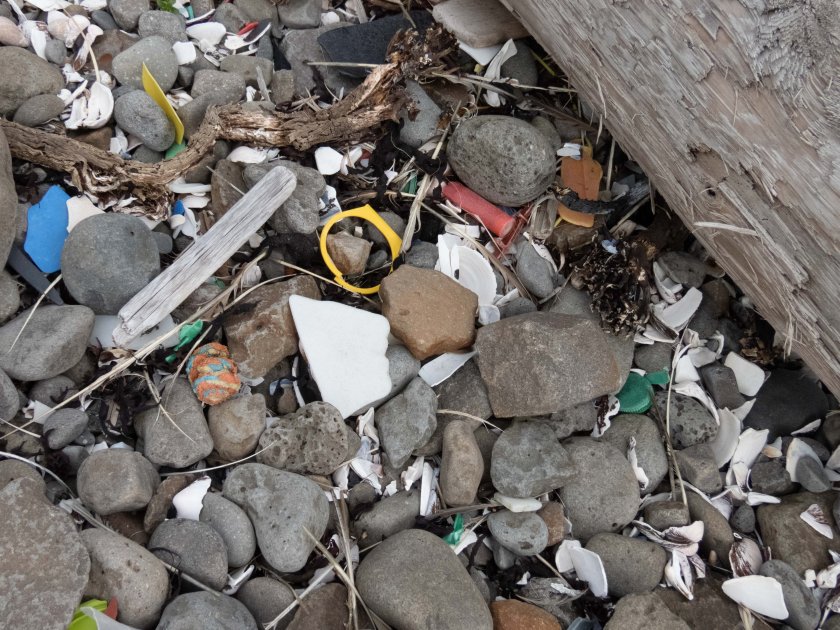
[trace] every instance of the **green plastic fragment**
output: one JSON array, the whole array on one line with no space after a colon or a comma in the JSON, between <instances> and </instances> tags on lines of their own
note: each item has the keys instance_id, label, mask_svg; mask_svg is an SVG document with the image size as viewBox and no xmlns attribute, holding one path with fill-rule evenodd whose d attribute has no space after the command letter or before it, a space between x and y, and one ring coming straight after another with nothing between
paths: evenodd
<instances>
[{"instance_id":1,"label":"green plastic fragment","mask_svg":"<svg viewBox=\"0 0 840 630\"><path fill-rule=\"evenodd\" d=\"M644 378L653 385L664 386L668 384L669 380L669 375L668 371L664 370L659 371L647 373Z\"/></svg>"},{"instance_id":2,"label":"green plastic fragment","mask_svg":"<svg viewBox=\"0 0 840 630\"><path fill-rule=\"evenodd\" d=\"M457 545L460 541L464 531L463 520L463 515L459 513L455 516L453 524L453 531L449 534L443 537L444 542L453 546Z\"/></svg>"},{"instance_id":3,"label":"green plastic fragment","mask_svg":"<svg viewBox=\"0 0 840 630\"><path fill-rule=\"evenodd\" d=\"M402 193L411 194L416 194L417 188L417 180L416 174L411 176L411 177L406 183L403 187L401 191Z\"/></svg>"},{"instance_id":4,"label":"green plastic fragment","mask_svg":"<svg viewBox=\"0 0 840 630\"><path fill-rule=\"evenodd\" d=\"M82 612L81 608L92 608L104 613L109 603L103 600L93 599L82 602L76 610L70 624L67 626L67 630L98 630L98 625L94 619Z\"/></svg>"},{"instance_id":5,"label":"green plastic fragment","mask_svg":"<svg viewBox=\"0 0 840 630\"><path fill-rule=\"evenodd\" d=\"M179 343L172 349L176 351L193 342L202 331L205 323L201 320L197 320L191 324L186 325L179 330ZM174 352L165 358L165 360L168 364L174 362L176 358L176 354Z\"/></svg>"},{"instance_id":6,"label":"green plastic fragment","mask_svg":"<svg viewBox=\"0 0 840 630\"><path fill-rule=\"evenodd\" d=\"M165 159L169 159L177 155L186 149L186 142L179 143L172 144L168 149L165 154Z\"/></svg>"},{"instance_id":7,"label":"green plastic fragment","mask_svg":"<svg viewBox=\"0 0 840 630\"><path fill-rule=\"evenodd\" d=\"M649 380L635 372L630 372L627 381L620 391L617 396L620 406L620 413L638 414L646 412L651 407L653 399L653 388Z\"/></svg>"}]
</instances>

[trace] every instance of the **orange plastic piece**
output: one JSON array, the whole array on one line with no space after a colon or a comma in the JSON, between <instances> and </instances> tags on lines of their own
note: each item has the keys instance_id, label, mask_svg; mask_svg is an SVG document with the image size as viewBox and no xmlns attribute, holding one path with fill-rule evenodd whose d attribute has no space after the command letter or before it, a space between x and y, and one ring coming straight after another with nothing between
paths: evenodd
<instances>
[{"instance_id":1,"label":"orange plastic piece","mask_svg":"<svg viewBox=\"0 0 840 630\"><path fill-rule=\"evenodd\" d=\"M582 147L582 154L580 159L569 157L564 157L561 162L561 176L564 186L569 188L576 193L581 200L599 201L600 183L603 173L601 165L592 158L592 151L590 147Z\"/></svg>"},{"instance_id":2,"label":"orange plastic piece","mask_svg":"<svg viewBox=\"0 0 840 630\"><path fill-rule=\"evenodd\" d=\"M506 237L514 227L517 221L514 216L509 215L493 204L462 184L457 182L447 183L442 192L443 196L465 212L477 218L494 234L500 237Z\"/></svg>"},{"instance_id":3,"label":"orange plastic piece","mask_svg":"<svg viewBox=\"0 0 840 630\"><path fill-rule=\"evenodd\" d=\"M587 228L590 228L594 226L595 215L576 211L570 209L561 203L558 206L557 212L559 217L563 220L574 225Z\"/></svg>"}]
</instances>

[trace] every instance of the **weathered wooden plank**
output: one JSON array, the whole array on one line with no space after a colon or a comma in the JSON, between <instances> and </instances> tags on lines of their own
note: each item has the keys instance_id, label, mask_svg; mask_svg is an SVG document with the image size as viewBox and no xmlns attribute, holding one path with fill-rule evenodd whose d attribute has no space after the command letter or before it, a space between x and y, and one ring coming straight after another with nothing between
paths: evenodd
<instances>
[{"instance_id":1,"label":"weathered wooden plank","mask_svg":"<svg viewBox=\"0 0 840 630\"><path fill-rule=\"evenodd\" d=\"M644 168L673 209L752 300L758 309L835 394L840 396L840 240L840 82L836 79L840 65L840 14L831 0L779 3L762 0L670 0L666 2L628 2L624 0L502 0L556 60L585 99L604 117L605 123L623 147Z\"/></svg>"},{"instance_id":2,"label":"weathered wooden plank","mask_svg":"<svg viewBox=\"0 0 840 630\"><path fill-rule=\"evenodd\" d=\"M277 166L266 174L257 184L234 204L205 234L201 236L168 267L125 305L118 314L121 321L113 335L115 342L121 346L158 323L184 300L235 253L270 217L291 195L296 185L296 178L289 170L281 166Z\"/></svg>"}]
</instances>

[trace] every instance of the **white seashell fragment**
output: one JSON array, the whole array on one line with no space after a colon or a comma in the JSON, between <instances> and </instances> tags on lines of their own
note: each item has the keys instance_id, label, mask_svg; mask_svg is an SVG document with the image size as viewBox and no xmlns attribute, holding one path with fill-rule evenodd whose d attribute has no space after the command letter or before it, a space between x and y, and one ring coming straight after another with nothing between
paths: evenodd
<instances>
[{"instance_id":1,"label":"white seashell fragment","mask_svg":"<svg viewBox=\"0 0 840 630\"><path fill-rule=\"evenodd\" d=\"M219 44L226 35L226 29L224 25L218 22L203 22L205 23L195 24L187 27L186 30L188 36L202 43L206 43L210 46L215 46Z\"/></svg>"},{"instance_id":2,"label":"white seashell fragment","mask_svg":"<svg viewBox=\"0 0 840 630\"><path fill-rule=\"evenodd\" d=\"M203 500L208 491L211 484L211 480L207 475L195 481L179 492L173 497L172 502L177 512L177 518L182 519L195 520L199 520L199 516L203 506Z\"/></svg>"},{"instance_id":3,"label":"white seashell fragment","mask_svg":"<svg viewBox=\"0 0 840 630\"><path fill-rule=\"evenodd\" d=\"M173 44L172 49L176 56L178 65L185 65L191 63L196 60L197 54L195 46L192 42L177 42Z\"/></svg>"},{"instance_id":4,"label":"white seashell fragment","mask_svg":"<svg viewBox=\"0 0 840 630\"><path fill-rule=\"evenodd\" d=\"M724 361L724 365L732 369L735 375L736 382L739 392L746 396L755 396L761 388L765 379L765 373L761 368L740 356L736 353L730 352Z\"/></svg>"},{"instance_id":5,"label":"white seashell fragment","mask_svg":"<svg viewBox=\"0 0 840 630\"><path fill-rule=\"evenodd\" d=\"M722 591L732 600L761 615L780 620L788 619L789 613L785 604L781 585L775 578L757 575L751 575L727 580L722 584Z\"/></svg>"}]
</instances>

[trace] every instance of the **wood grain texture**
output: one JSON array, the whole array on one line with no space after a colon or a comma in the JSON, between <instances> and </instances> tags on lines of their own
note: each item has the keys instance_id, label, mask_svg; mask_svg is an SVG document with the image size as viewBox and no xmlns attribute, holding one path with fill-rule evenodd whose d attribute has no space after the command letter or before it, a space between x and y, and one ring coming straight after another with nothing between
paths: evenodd
<instances>
[{"instance_id":1,"label":"wood grain texture","mask_svg":"<svg viewBox=\"0 0 840 630\"><path fill-rule=\"evenodd\" d=\"M115 330L113 336L116 343L121 346L155 325L179 305L238 250L269 218L289 197L295 189L296 179L292 172L281 166L277 166L266 174L256 185L236 202L205 234L201 236L166 269L128 302L119 312L120 324Z\"/></svg>"},{"instance_id":2,"label":"wood grain texture","mask_svg":"<svg viewBox=\"0 0 840 630\"><path fill-rule=\"evenodd\" d=\"M840 15L835 0L673 0L654 2L619 0L503 0L568 75L579 92L600 114L623 148L637 160L685 223L752 300L756 307L836 395L840 395L840 258L837 253L840 216Z\"/></svg>"}]
</instances>

